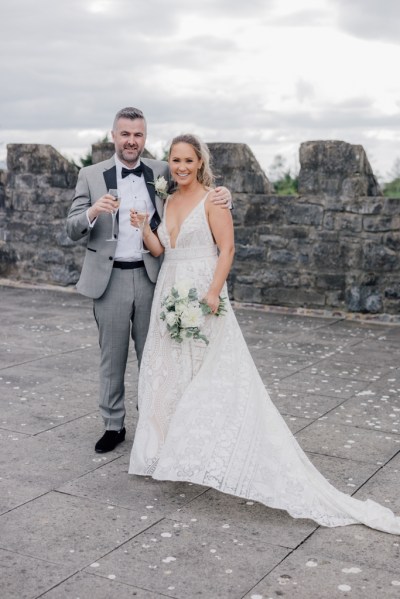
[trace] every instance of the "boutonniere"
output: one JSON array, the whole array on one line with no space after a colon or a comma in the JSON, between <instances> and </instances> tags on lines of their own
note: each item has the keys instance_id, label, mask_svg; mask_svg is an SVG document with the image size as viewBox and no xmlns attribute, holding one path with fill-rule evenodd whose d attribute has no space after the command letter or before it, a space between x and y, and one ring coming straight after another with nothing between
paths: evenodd
<instances>
[{"instance_id":1,"label":"boutonniere","mask_svg":"<svg viewBox=\"0 0 400 599\"><path fill-rule=\"evenodd\" d=\"M158 176L156 180L150 184L154 185L156 194L162 199L165 199L168 195L168 181L163 177L165 176Z\"/></svg>"}]
</instances>

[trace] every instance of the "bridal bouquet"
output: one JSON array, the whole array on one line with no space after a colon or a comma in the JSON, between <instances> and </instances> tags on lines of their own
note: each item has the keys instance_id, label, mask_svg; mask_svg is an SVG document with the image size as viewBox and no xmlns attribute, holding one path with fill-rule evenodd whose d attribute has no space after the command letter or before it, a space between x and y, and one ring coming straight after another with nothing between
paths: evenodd
<instances>
[{"instance_id":1,"label":"bridal bouquet","mask_svg":"<svg viewBox=\"0 0 400 599\"><path fill-rule=\"evenodd\" d=\"M162 300L160 318L166 322L167 329L172 339L180 343L186 338L192 338L198 340L202 340L208 345L209 341L202 331L205 316L212 313L208 305L204 302L199 300L197 289L189 283L183 282L179 282L172 287L168 295ZM220 303L217 312L214 314L218 316L226 311L225 302L225 298L220 298Z\"/></svg>"}]
</instances>

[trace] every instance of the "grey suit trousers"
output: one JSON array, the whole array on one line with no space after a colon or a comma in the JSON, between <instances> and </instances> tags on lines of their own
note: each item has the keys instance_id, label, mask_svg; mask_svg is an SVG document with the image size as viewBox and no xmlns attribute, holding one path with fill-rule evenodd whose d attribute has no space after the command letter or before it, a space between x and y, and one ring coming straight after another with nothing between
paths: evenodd
<instances>
[{"instance_id":1,"label":"grey suit trousers","mask_svg":"<svg viewBox=\"0 0 400 599\"><path fill-rule=\"evenodd\" d=\"M100 362L100 398L99 405L101 414L104 420L106 430L120 430L123 426L125 415L125 388L124 379L129 350L130 336L133 339L139 365L141 360L149 324L153 296L155 285L148 278L145 267L135 269L125 269L113 268L109 283L105 292L99 299L94 299L94 314L99 331L99 340L101 357Z\"/></svg>"}]
</instances>

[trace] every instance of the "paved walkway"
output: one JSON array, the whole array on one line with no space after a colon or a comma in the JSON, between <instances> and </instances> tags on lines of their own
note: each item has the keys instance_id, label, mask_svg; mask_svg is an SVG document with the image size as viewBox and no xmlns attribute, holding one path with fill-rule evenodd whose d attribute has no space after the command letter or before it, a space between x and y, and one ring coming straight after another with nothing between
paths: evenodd
<instances>
[{"instance_id":1,"label":"paved walkway","mask_svg":"<svg viewBox=\"0 0 400 599\"><path fill-rule=\"evenodd\" d=\"M325 530L306 520L293 520L285 513L190 484L164 483L127 476L127 465L135 423L137 372L133 355L127 373L128 440L107 456L95 455L93 445L103 428L96 407L98 347L90 302L72 292L0 287L0 407L0 598L5 599L131 599L195 599L343 598L367 599L400 597L400 538L358 526ZM238 309L237 314L252 353L271 395L309 457L332 483L344 491L362 498L370 497L400 512L400 325L363 323L335 318L320 318Z\"/></svg>"}]
</instances>

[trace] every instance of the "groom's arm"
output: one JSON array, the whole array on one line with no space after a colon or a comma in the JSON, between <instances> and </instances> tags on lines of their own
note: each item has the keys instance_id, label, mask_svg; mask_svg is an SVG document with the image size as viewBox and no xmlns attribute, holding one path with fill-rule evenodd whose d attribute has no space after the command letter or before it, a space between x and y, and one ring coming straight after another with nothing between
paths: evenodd
<instances>
[{"instance_id":1,"label":"groom's arm","mask_svg":"<svg viewBox=\"0 0 400 599\"><path fill-rule=\"evenodd\" d=\"M68 236L74 241L76 241L88 234L90 228L87 213L88 210L91 206L91 202L89 188L85 174L84 169L81 169L79 173L72 204L67 217L66 228Z\"/></svg>"},{"instance_id":2,"label":"groom's arm","mask_svg":"<svg viewBox=\"0 0 400 599\"><path fill-rule=\"evenodd\" d=\"M213 204L218 205L223 208L229 209L233 208L232 198L231 193L227 187L221 186L217 186L212 192L209 197L210 200Z\"/></svg>"},{"instance_id":3,"label":"groom's arm","mask_svg":"<svg viewBox=\"0 0 400 599\"><path fill-rule=\"evenodd\" d=\"M67 219L67 234L74 242L87 235L94 226L99 215L103 213L111 213L116 211L114 198L108 192L93 202L92 201L85 167L79 173L73 201Z\"/></svg>"}]
</instances>

